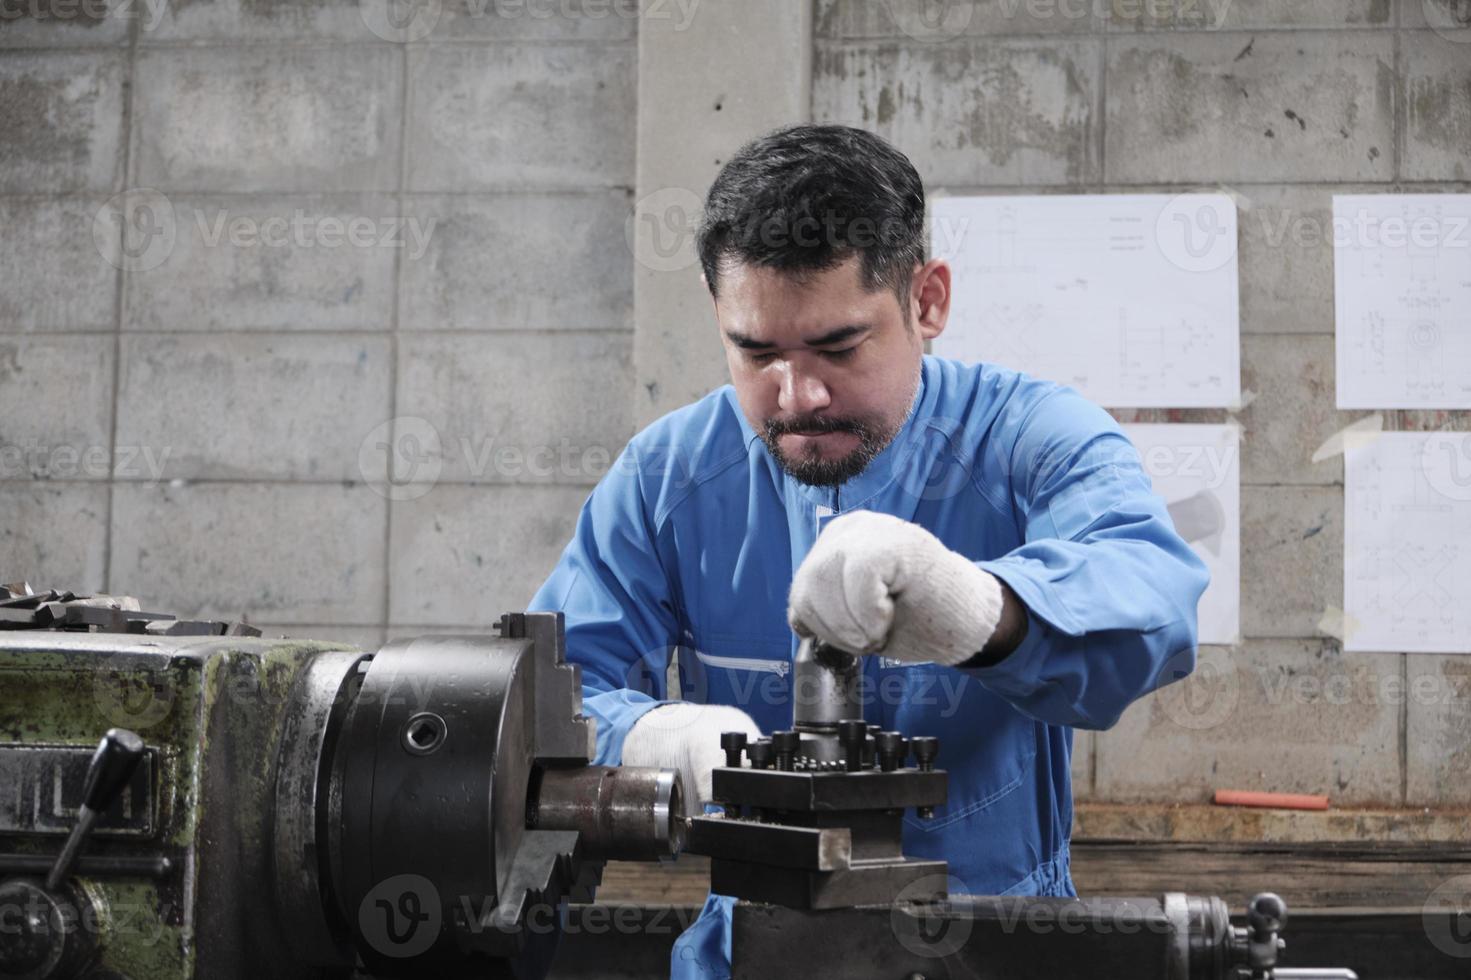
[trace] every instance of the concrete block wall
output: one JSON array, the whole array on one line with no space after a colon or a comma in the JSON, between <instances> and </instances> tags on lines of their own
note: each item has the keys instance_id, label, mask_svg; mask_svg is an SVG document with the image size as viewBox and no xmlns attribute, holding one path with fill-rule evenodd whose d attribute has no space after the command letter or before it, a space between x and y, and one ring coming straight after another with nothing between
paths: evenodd
<instances>
[{"instance_id":1,"label":"concrete block wall","mask_svg":"<svg viewBox=\"0 0 1471 980\"><path fill-rule=\"evenodd\" d=\"M1316 449L1343 427L1371 413L1335 409L1331 221L1332 194L1471 189L1471 25L1454 2L1366 0L1280 3L1264 0L954 0L818 0L815 16L813 119L870 127L896 142L916 162L932 194L1171 192L1228 189L1239 201L1243 407L1237 411L1116 411L1122 421L1228 421L1242 425L1242 642L1203 650L1197 675L1134 706L1112 731L1079 734L1074 770L1079 797L1128 802L1199 802L1219 787L1326 793L1341 805L1463 805L1471 801L1471 658L1344 652L1341 647L1343 479L1342 456L1311 462ZM1379 412L1385 429L1467 428L1471 413Z\"/></svg>"},{"instance_id":2,"label":"concrete block wall","mask_svg":"<svg viewBox=\"0 0 1471 980\"><path fill-rule=\"evenodd\" d=\"M370 646L403 632L483 628L503 611L523 607L562 549L586 494L632 433L632 256L623 232L634 183L638 6L635 0L445 0L411 6L382 1L40 0L4 6L0 31L0 567L37 585L121 592L185 615L248 619L272 632L340 638Z\"/></svg>"},{"instance_id":3,"label":"concrete block wall","mask_svg":"<svg viewBox=\"0 0 1471 980\"><path fill-rule=\"evenodd\" d=\"M1230 188L1239 201L1244 408L1236 412L1118 412L1124 421L1227 421L1242 425L1243 643L1204 650L1198 675L1133 708L1113 731L1077 739L1078 795L1126 801L1203 799L1213 786L1327 792L1343 805L1471 803L1471 659L1343 652L1334 634L1341 599L1342 459L1310 460L1332 434L1368 413L1335 410L1330 209L1333 192L1471 189L1471 30L1454 0L811 0L441 0L408 8L388 1L34 0L0 18L0 567L40 584L129 592L191 615L249 618L272 629L376 644L388 635L479 627L524 602L556 558L584 496L636 426L724 380L696 269L653 252L637 263L626 220L636 199L664 219L701 195L725 154L758 131L808 117L872 127L912 155L934 193L1089 193ZM1468 414L1388 411L1387 428L1471 427Z\"/></svg>"}]
</instances>

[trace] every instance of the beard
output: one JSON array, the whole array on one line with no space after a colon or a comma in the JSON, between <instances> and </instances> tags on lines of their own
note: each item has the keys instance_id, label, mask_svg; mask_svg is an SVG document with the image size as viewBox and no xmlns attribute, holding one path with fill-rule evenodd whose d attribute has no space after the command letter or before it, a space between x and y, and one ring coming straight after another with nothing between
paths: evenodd
<instances>
[{"instance_id":1,"label":"beard","mask_svg":"<svg viewBox=\"0 0 1471 980\"><path fill-rule=\"evenodd\" d=\"M788 419L766 419L761 434L762 441L784 471L797 480L808 485L832 487L838 486L861 473L887 445L897 432L897 426L878 423L871 419L809 415ZM833 458L822 458L815 446L809 446L806 452L795 458L780 447L779 436L790 434L814 435L834 432L850 433L858 437L859 445L844 456Z\"/></svg>"},{"instance_id":2,"label":"beard","mask_svg":"<svg viewBox=\"0 0 1471 980\"><path fill-rule=\"evenodd\" d=\"M898 418L888 419L878 416L800 416L788 419L766 418L759 436L770 453L786 473L798 481L812 486L837 487L860 474L890 443L915 411L923 363L916 358L905 410ZM858 436L859 445L843 457L823 459L812 446L799 458L790 457L779 445L779 437L788 434L820 434L832 432L847 432Z\"/></svg>"}]
</instances>

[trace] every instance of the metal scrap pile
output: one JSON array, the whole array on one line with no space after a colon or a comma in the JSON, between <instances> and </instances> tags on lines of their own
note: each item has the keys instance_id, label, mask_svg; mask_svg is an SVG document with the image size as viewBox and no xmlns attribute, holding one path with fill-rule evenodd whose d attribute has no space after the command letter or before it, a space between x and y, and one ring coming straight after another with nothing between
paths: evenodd
<instances>
[{"instance_id":1,"label":"metal scrap pile","mask_svg":"<svg viewBox=\"0 0 1471 980\"><path fill-rule=\"evenodd\" d=\"M93 595L78 595L70 591L45 590L37 592L27 582L0 585L0 629L35 629L156 635L260 636L260 630L247 624L218 621L181 620L172 614L142 611L137 599L129 596Z\"/></svg>"}]
</instances>

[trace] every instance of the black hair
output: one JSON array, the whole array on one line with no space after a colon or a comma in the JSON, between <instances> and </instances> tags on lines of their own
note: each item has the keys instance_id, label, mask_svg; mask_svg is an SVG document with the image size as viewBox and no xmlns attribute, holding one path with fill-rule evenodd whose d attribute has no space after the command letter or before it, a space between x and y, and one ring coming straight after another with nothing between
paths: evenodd
<instances>
[{"instance_id":1,"label":"black hair","mask_svg":"<svg viewBox=\"0 0 1471 980\"><path fill-rule=\"evenodd\" d=\"M711 295L717 295L722 265L730 261L775 269L798 276L825 271L858 254L862 259L862 281L869 291L885 286L896 294L908 320L908 293L914 268L926 260L924 188L918 173L905 155L878 136L860 129L835 125L800 125L784 128L746 144L723 166L708 193L697 241L700 260Z\"/></svg>"}]
</instances>

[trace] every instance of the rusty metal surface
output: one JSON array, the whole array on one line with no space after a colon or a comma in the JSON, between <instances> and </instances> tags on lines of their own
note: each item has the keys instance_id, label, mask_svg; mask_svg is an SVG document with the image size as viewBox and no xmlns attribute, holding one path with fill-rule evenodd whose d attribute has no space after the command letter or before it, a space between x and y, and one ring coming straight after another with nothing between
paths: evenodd
<instances>
[{"instance_id":1,"label":"rusty metal surface","mask_svg":"<svg viewBox=\"0 0 1471 980\"><path fill-rule=\"evenodd\" d=\"M63 630L7 630L0 635L0 744L90 749L109 727L137 732L150 755L149 819L136 836L90 838L76 878L105 921L97 966L122 978L322 980L352 971L353 952L343 945L347 920L359 925L359 894L325 906L318 892L339 892L344 866L368 871L356 890L366 894L383 878L431 874L449 904L466 895L484 915L471 923L452 916L461 906L446 904L444 924L473 931L468 946L445 950L458 974L481 976L494 960L517 958L529 975L539 975L555 946L556 933L523 929L529 907L550 909L596 880L596 861L584 861L577 832L527 829L526 788L534 765L585 766L594 732L582 714L577 672L561 662L561 618L518 613L505 619L506 637L433 637L396 643L372 656L342 644L235 636L161 636ZM330 779L356 716L373 766L370 790L355 809ZM23 876L42 871L57 851L55 835L26 831L0 835L0 850ZM373 845L332 863L333 828L369 812L374 819ZM437 741L419 740L418 722L431 715L450 731ZM368 664L382 667L372 699L363 694L376 674ZM667 811L679 805L672 792L658 798ZM649 777L660 786L675 774L658 770ZM398 951L373 947L385 964Z\"/></svg>"},{"instance_id":2,"label":"rusty metal surface","mask_svg":"<svg viewBox=\"0 0 1471 980\"><path fill-rule=\"evenodd\" d=\"M101 732L116 725L139 733L155 757L155 828L147 839L91 839L79 867L96 902L108 908L106 966L124 976L218 976L251 949L275 980L308 976L309 971L270 950L284 950L280 921L272 912L268 844L274 756L259 749L279 743L281 718L297 673L315 654L341 647L323 643L238 637L141 636L71 631L8 631L0 635L0 741L94 747ZM22 854L54 854L55 841L36 835L0 836L0 851ZM167 861L164 874L115 873L139 862L154 864ZM207 906L195 908L193 896L210 895Z\"/></svg>"}]
</instances>

